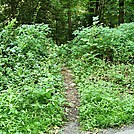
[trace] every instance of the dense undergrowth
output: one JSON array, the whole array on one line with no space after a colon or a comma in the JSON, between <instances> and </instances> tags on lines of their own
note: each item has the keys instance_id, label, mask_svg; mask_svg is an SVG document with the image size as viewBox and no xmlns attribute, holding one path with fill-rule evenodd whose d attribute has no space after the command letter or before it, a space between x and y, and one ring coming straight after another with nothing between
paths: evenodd
<instances>
[{"instance_id":1,"label":"dense undergrowth","mask_svg":"<svg viewBox=\"0 0 134 134\"><path fill-rule=\"evenodd\" d=\"M134 119L134 64L133 66L134 58L134 36L133 38L134 32L134 22L129 24L123 24L117 28L111 28L99 26L94 26L90 28L86 28L80 31L75 31L74 34L76 35L75 39L68 44L61 46L60 53L64 60L63 61L67 65L74 71L74 78L77 84L79 90L80 96L80 105L79 112L80 118L79 118L82 128L86 130L90 130L96 128L117 127L129 123L133 123Z\"/></svg>"},{"instance_id":2,"label":"dense undergrowth","mask_svg":"<svg viewBox=\"0 0 134 134\"><path fill-rule=\"evenodd\" d=\"M1 83L0 90L0 133L5 134L22 134L20 133L29 134L35 134L48 133L59 126L63 125L64 112L62 107L64 103L63 84L60 72L61 65L57 62L58 60L56 57L56 46L51 39L47 37L50 30L47 25L23 25L15 29L14 26L15 21L10 22L0 33L0 85Z\"/></svg>"},{"instance_id":3,"label":"dense undergrowth","mask_svg":"<svg viewBox=\"0 0 134 134\"><path fill-rule=\"evenodd\" d=\"M74 33L76 37L70 43L59 46L57 46L49 37L50 30L47 25L24 25L14 28L14 21L13 21L0 31L0 108L0 133L4 134L25 134L30 133L32 134L53 133L52 131L63 125L64 121L64 115L65 115L63 106L65 101L62 76L61 75L61 66L64 64L72 69L74 73L74 79L77 84L81 98L79 112L80 117L79 120L83 129L87 130L97 128L102 128L120 126L124 124L131 123L134 121L134 65L133 66L134 58L134 23L123 24L117 28L111 28L99 26L95 26L76 31Z\"/></svg>"}]
</instances>

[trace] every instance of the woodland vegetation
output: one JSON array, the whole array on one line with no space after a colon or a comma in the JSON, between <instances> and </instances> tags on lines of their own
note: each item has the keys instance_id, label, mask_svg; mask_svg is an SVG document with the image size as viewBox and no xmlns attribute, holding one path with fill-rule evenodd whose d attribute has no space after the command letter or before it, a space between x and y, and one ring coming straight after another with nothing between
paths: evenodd
<instances>
[{"instance_id":1,"label":"woodland vegetation","mask_svg":"<svg viewBox=\"0 0 134 134\"><path fill-rule=\"evenodd\" d=\"M73 38L72 32L76 30L81 27L84 27L91 26L93 22L93 16L99 16L99 23L103 23L104 27L105 26L115 27L124 22L126 23L133 22L134 20L134 1L132 0L78 0L27 0L1 0L0 5L0 21L2 25L6 25L9 19L10 20L11 20L15 18L17 19L17 23L18 25L23 24L28 24L43 23L48 24L52 31L51 35L56 42L56 44L59 44L64 43Z\"/></svg>"},{"instance_id":2,"label":"woodland vegetation","mask_svg":"<svg viewBox=\"0 0 134 134\"><path fill-rule=\"evenodd\" d=\"M51 133L63 126L66 121L64 106L67 103L65 97L63 79L61 72L62 66L68 66L73 72L73 77L78 89L80 96L79 119L82 130L91 130L112 127L119 127L125 124L134 123L134 49L134 1L132 0L76 0L71 1L59 0L1 0L0 3L0 133L5 134L36 134Z\"/></svg>"}]
</instances>

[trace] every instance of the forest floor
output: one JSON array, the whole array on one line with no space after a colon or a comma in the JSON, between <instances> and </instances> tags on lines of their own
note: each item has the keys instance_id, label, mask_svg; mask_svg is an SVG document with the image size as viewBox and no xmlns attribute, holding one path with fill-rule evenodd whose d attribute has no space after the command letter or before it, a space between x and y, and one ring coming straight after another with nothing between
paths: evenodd
<instances>
[{"instance_id":1,"label":"forest floor","mask_svg":"<svg viewBox=\"0 0 134 134\"><path fill-rule=\"evenodd\" d=\"M78 115L78 110L80 103L80 101L78 91L76 87L76 85L73 81L73 75L71 71L71 70L66 67L63 67L61 72L63 76L64 80L65 90L66 88L65 93L67 101L67 104L65 106L65 110L67 114L66 117L68 122L66 124L62 129L60 133L61 134L134 134L134 125L126 126L123 127L119 129L113 128L105 129L101 130L98 132L89 132L91 131L85 132L81 131L79 126Z\"/></svg>"}]
</instances>

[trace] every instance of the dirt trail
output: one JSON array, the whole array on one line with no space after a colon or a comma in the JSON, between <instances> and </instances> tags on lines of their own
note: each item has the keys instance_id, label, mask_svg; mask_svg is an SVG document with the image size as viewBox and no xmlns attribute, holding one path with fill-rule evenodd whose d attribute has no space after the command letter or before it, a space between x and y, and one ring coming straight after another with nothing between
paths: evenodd
<instances>
[{"instance_id":1,"label":"dirt trail","mask_svg":"<svg viewBox=\"0 0 134 134\"><path fill-rule=\"evenodd\" d=\"M62 69L62 74L64 78L64 82L66 90L65 92L67 101L70 104L65 106L67 114L67 118L68 122L61 133L62 134L79 134L81 133L79 129L78 116L79 99L79 97L78 92L76 88L76 84L73 82L72 73L68 68L64 67Z\"/></svg>"}]
</instances>

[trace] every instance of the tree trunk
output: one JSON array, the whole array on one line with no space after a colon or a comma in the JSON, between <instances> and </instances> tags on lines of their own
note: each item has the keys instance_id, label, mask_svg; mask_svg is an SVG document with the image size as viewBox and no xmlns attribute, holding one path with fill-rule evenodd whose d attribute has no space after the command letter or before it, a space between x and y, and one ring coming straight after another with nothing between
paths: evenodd
<instances>
[{"instance_id":1,"label":"tree trunk","mask_svg":"<svg viewBox=\"0 0 134 134\"><path fill-rule=\"evenodd\" d=\"M99 8L100 4L99 0L96 0L96 3L95 14L97 17L99 14Z\"/></svg>"},{"instance_id":2,"label":"tree trunk","mask_svg":"<svg viewBox=\"0 0 134 134\"><path fill-rule=\"evenodd\" d=\"M18 2L19 1L15 1L11 0L10 2L9 0L10 10L10 18L9 16L10 20L11 20L15 18L16 16L16 12L17 8L16 10Z\"/></svg>"},{"instance_id":3,"label":"tree trunk","mask_svg":"<svg viewBox=\"0 0 134 134\"><path fill-rule=\"evenodd\" d=\"M88 26L91 26L93 23L94 10L93 6L93 2L92 2L89 0L88 5Z\"/></svg>"},{"instance_id":4,"label":"tree trunk","mask_svg":"<svg viewBox=\"0 0 134 134\"><path fill-rule=\"evenodd\" d=\"M69 0L68 3L68 13L67 11L68 19L68 40L71 40L72 38L72 25L71 15L71 11L70 7L71 9L70 5L71 7Z\"/></svg>"},{"instance_id":5,"label":"tree trunk","mask_svg":"<svg viewBox=\"0 0 134 134\"><path fill-rule=\"evenodd\" d=\"M124 23L124 0L119 0L119 20L118 21L119 25L122 23Z\"/></svg>"}]
</instances>

